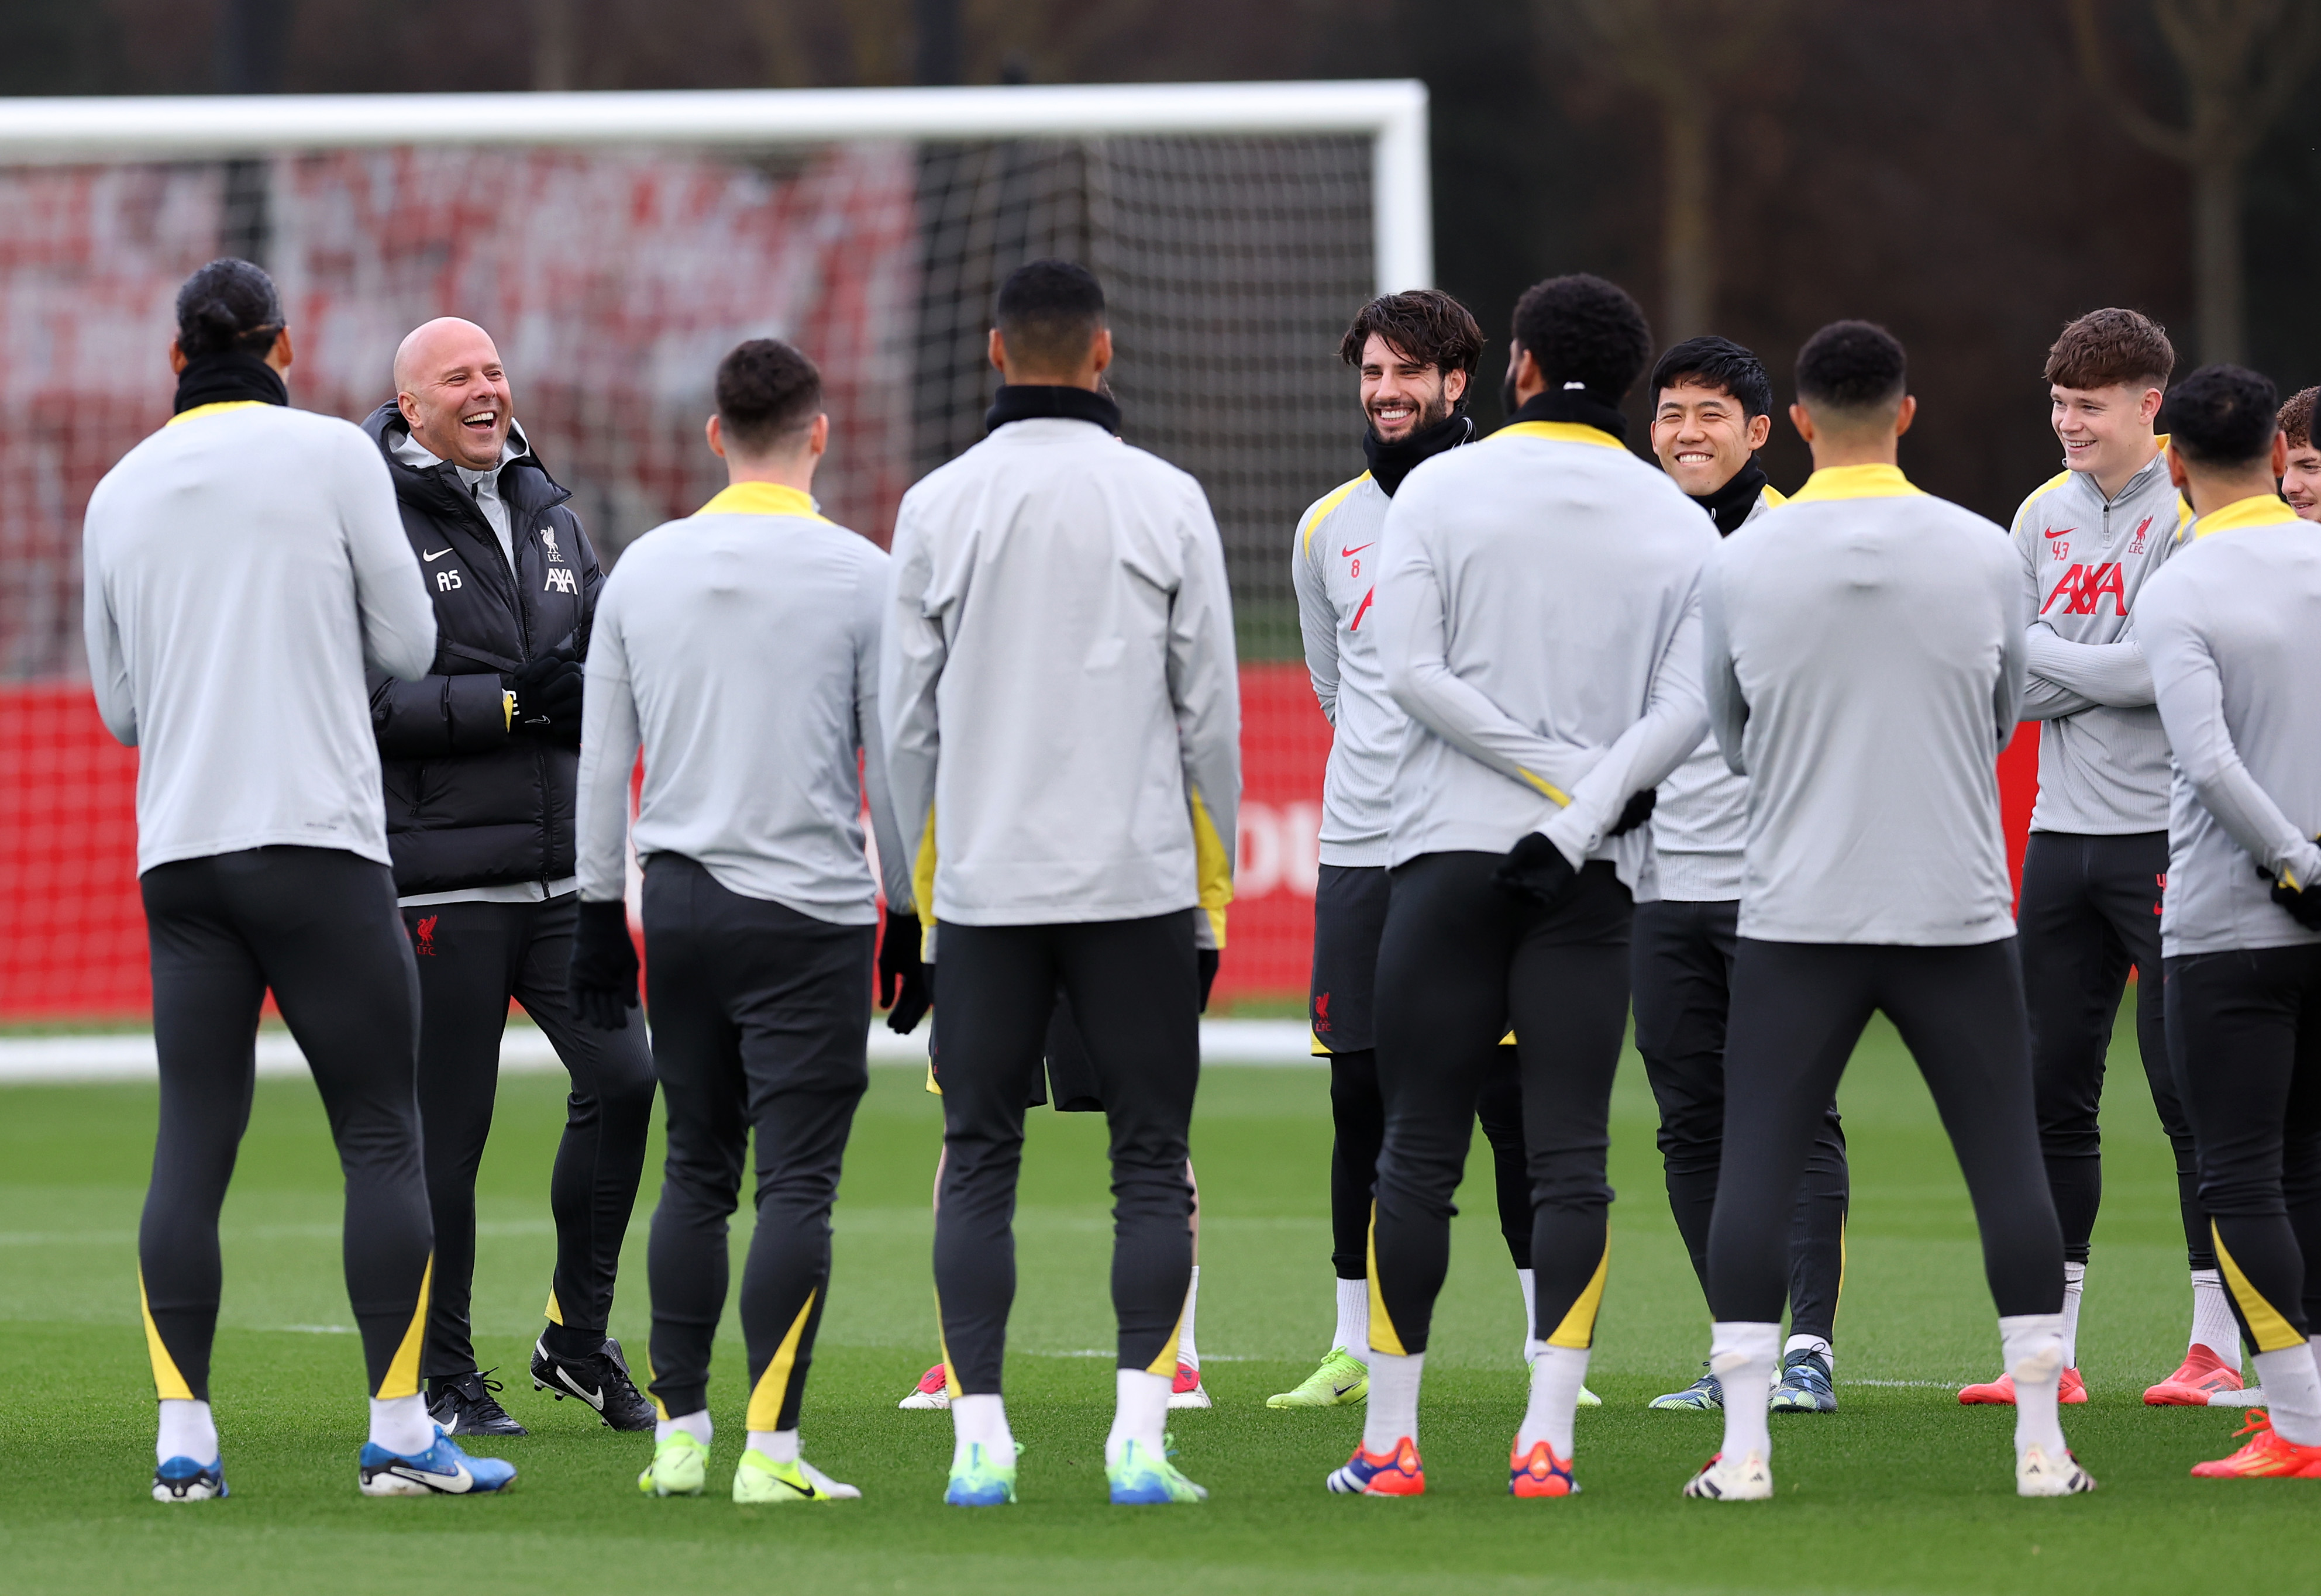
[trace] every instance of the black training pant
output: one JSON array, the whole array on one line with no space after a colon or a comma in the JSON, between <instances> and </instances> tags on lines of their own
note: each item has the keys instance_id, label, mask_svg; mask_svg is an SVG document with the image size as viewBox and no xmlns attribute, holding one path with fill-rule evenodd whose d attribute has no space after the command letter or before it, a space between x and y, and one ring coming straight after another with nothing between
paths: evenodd
<instances>
[{"instance_id":1,"label":"black training pant","mask_svg":"<svg viewBox=\"0 0 2321 1596\"><path fill-rule=\"evenodd\" d=\"M1589 1347L1606 1273L1609 1189L1606 1175L1608 1101L1627 1020L1630 895L1607 862L1588 862L1565 900L1551 911L1498 892L1489 880L1502 856L1478 851L1425 854L1396 867L1379 961L1377 1020L1379 1074L1387 1112L1371 1236L1371 1347L1411 1355L1426 1349L1434 1305L1449 1266L1450 1225L1479 1098L1510 1027L1515 1032L1533 1219L1530 1246L1536 1334L1553 1346Z\"/></svg>"},{"instance_id":2,"label":"black training pant","mask_svg":"<svg viewBox=\"0 0 2321 1596\"><path fill-rule=\"evenodd\" d=\"M774 1432L796 1428L830 1274L832 1211L853 1115L868 1084L867 1041L877 927L833 924L724 888L696 860L662 852L647 864L642 902L652 1047L667 1110L667 1153L663 1190L651 1223L648 1264L652 1310L651 1391L669 1417L705 1409L714 1338L728 1292L728 1223L738 1200L750 1135L756 1131L756 1221L743 1272L740 1310L751 1385L746 1428Z\"/></svg>"},{"instance_id":3,"label":"black training pant","mask_svg":"<svg viewBox=\"0 0 2321 1596\"><path fill-rule=\"evenodd\" d=\"M1318 877L1309 1020L1316 1043L1330 1057L1333 1140L1331 1166L1333 1264L1337 1279L1366 1279L1369 1225L1385 1118L1376 1065L1373 1011L1379 948L1389 895L1388 872L1382 866L1324 866ZM1492 1149L1501 1229L1516 1267L1529 1267L1532 1213L1523 1142L1520 1077L1514 1048L1503 1047L1479 1101L1478 1120Z\"/></svg>"},{"instance_id":4,"label":"black training pant","mask_svg":"<svg viewBox=\"0 0 2321 1596\"><path fill-rule=\"evenodd\" d=\"M2032 832L2027 843L2016 918L2030 1030L2035 1102L2043 1158L2069 1262L2086 1263L2101 1196L2100 1105L2110 1040L2129 970L2137 971L2136 1030L2139 1051L2159 1119L2175 1153L2180 1205L2191 1269L2216 1268L2214 1248L2198 1196L2198 1177L2193 1136L2173 1078L2167 1045L2160 938L2161 903L2169 858L2168 834L2162 831L2115 836Z\"/></svg>"},{"instance_id":5,"label":"black training pant","mask_svg":"<svg viewBox=\"0 0 2321 1596\"><path fill-rule=\"evenodd\" d=\"M397 1398L419 1392L415 1329L424 1313L432 1242L414 1081L418 999L412 955L396 916L390 868L344 851L282 845L158 865L140 878L150 943L160 1088L154 1168L139 1233L140 1274L160 1395L205 1401L222 1276L217 1220L251 1107L256 1032L269 988L319 1088L344 1176L343 1267L374 1398Z\"/></svg>"},{"instance_id":6,"label":"black training pant","mask_svg":"<svg viewBox=\"0 0 2321 1596\"><path fill-rule=\"evenodd\" d=\"M2286 1350L2321 1327L2321 943L2174 957L2165 960L2169 1040L2198 1144L2201 1200L2235 1310L2251 1343L2262 1352Z\"/></svg>"},{"instance_id":7,"label":"black training pant","mask_svg":"<svg viewBox=\"0 0 2321 1596\"><path fill-rule=\"evenodd\" d=\"M1737 933L1738 902L1661 902L1637 905L1634 922L1633 974L1635 1039L1661 1116L1658 1139L1670 1208L1705 1293L1707 1286L1708 1238L1721 1165L1726 1107L1725 1048ZM1844 1136L1834 1101L1816 1127L1796 1201L1789 1247L1789 1293L1792 1332L1832 1340L1843 1277L1850 1183Z\"/></svg>"},{"instance_id":8,"label":"black training pant","mask_svg":"<svg viewBox=\"0 0 2321 1596\"><path fill-rule=\"evenodd\" d=\"M500 1049L511 998L519 1002L548 1038L571 1076L565 1129L551 1173L549 1200L557 1231L557 1253L548 1306L550 1350L569 1356L595 1352L605 1338L623 1239L633 1208L649 1136L654 1082L651 1051L642 1022L612 1032L577 1021L565 988L578 899L568 894L539 902L465 902L405 907L402 914L412 937L422 998L418 1084L436 1255L423 1374L432 1380L456 1377L478 1369L469 1323L475 1255L476 1180L494 1115Z\"/></svg>"},{"instance_id":9,"label":"black training pant","mask_svg":"<svg viewBox=\"0 0 2321 1596\"><path fill-rule=\"evenodd\" d=\"M1812 1140L1871 1012L1881 1010L1893 1020L1925 1081L1961 1167L1981 1235L1987 1277L2000 1317L2059 1312L2063 1287L2061 1235L2040 1164L2020 975L2011 939L1955 947L1787 943L1742 939L1737 945L1727 1049L1725 1152L1710 1235L1708 1292L1713 1316L1719 1321L1777 1322L1780 1318L1795 1197Z\"/></svg>"},{"instance_id":10,"label":"black training pant","mask_svg":"<svg viewBox=\"0 0 2321 1596\"><path fill-rule=\"evenodd\" d=\"M1025 1119L1060 984L1076 1015L1104 1017L1080 1029L1109 1129L1115 1231L1111 1287L1118 1327L1117 1366L1174 1375L1179 1328L1191 1267L1192 1192L1187 1178L1188 1133L1199 1071L1198 989L1192 910L1133 920L1014 926L942 925L940 935L945 1158L935 1218L933 1259L944 1354L956 1393L1000 1393L1006 1326L1016 1283L1012 1223Z\"/></svg>"}]
</instances>

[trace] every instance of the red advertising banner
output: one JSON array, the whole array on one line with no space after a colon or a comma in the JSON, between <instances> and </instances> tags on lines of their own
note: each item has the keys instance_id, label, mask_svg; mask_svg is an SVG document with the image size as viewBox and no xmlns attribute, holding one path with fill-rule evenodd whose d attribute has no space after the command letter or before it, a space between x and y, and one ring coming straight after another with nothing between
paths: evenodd
<instances>
[{"instance_id":1,"label":"red advertising banner","mask_svg":"<svg viewBox=\"0 0 2321 1596\"><path fill-rule=\"evenodd\" d=\"M0 686L0 1023L144 1019L151 1006L145 931L135 874L135 752L115 744L98 719L86 683L53 683ZM1321 795L1330 734L1298 664L1264 664L1242 668L1244 793L1241 810L1237 890L1215 993L1218 1002L1303 999L1308 976ZM2036 779L2037 729L2026 725L1999 761L1999 780L2012 864L2017 876Z\"/></svg>"}]
</instances>

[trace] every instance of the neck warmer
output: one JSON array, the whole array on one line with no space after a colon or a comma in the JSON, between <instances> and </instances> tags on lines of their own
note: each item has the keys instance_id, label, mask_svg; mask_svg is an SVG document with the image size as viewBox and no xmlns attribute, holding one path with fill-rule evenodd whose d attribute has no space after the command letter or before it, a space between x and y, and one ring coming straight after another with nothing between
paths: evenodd
<instances>
[{"instance_id":1,"label":"neck warmer","mask_svg":"<svg viewBox=\"0 0 2321 1596\"><path fill-rule=\"evenodd\" d=\"M1425 460L1473 440L1474 422L1461 411L1455 411L1443 421L1417 429L1405 438L1390 442L1380 440L1372 430L1365 430L1363 447L1373 480L1389 498L1412 470Z\"/></svg>"},{"instance_id":2,"label":"neck warmer","mask_svg":"<svg viewBox=\"0 0 2321 1596\"><path fill-rule=\"evenodd\" d=\"M1093 422L1117 436L1121 423L1120 407L1110 398L1098 393L1072 386L1033 385L1002 385L986 415L987 434L1012 422L1039 418L1069 419Z\"/></svg>"},{"instance_id":3,"label":"neck warmer","mask_svg":"<svg viewBox=\"0 0 2321 1596\"><path fill-rule=\"evenodd\" d=\"M1706 495L1691 495L1692 501L1710 514L1721 535L1728 536L1743 522L1769 480L1752 456L1749 462L1720 488Z\"/></svg>"},{"instance_id":4,"label":"neck warmer","mask_svg":"<svg viewBox=\"0 0 2321 1596\"><path fill-rule=\"evenodd\" d=\"M251 401L280 406L287 405L287 387L280 375L256 355L230 350L192 357L179 376L172 413L179 413L205 404Z\"/></svg>"},{"instance_id":5,"label":"neck warmer","mask_svg":"<svg viewBox=\"0 0 2321 1596\"><path fill-rule=\"evenodd\" d=\"M1509 414L1507 422L1543 422L1573 423L1593 427L1625 443L1626 437L1627 419L1617 408L1601 402L1580 388L1559 391L1548 390L1537 394Z\"/></svg>"}]
</instances>

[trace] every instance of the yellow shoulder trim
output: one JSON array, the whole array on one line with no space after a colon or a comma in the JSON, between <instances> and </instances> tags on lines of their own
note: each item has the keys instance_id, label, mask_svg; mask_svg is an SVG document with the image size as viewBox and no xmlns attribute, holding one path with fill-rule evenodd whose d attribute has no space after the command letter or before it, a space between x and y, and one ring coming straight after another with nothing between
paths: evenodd
<instances>
[{"instance_id":1,"label":"yellow shoulder trim","mask_svg":"<svg viewBox=\"0 0 2321 1596\"><path fill-rule=\"evenodd\" d=\"M2025 513L2033 504L2044 495L2068 482L2073 473L2067 469L2051 477L2031 492L2020 503L2009 528L2010 533L2020 529Z\"/></svg>"},{"instance_id":2,"label":"yellow shoulder trim","mask_svg":"<svg viewBox=\"0 0 2321 1596\"><path fill-rule=\"evenodd\" d=\"M196 406L173 415L164 425L172 426L198 418L235 411L255 408L280 408L269 405L266 402L243 400L219 402Z\"/></svg>"},{"instance_id":3,"label":"yellow shoulder trim","mask_svg":"<svg viewBox=\"0 0 2321 1596\"><path fill-rule=\"evenodd\" d=\"M2256 494L2239 500L2196 519L2191 535L2195 541L2227 530L2291 521L2298 519L2288 504L2275 494Z\"/></svg>"},{"instance_id":4,"label":"yellow shoulder trim","mask_svg":"<svg viewBox=\"0 0 2321 1596\"><path fill-rule=\"evenodd\" d=\"M1789 502L1789 495L1784 494L1769 483L1761 490L1760 500L1768 508L1777 508Z\"/></svg>"},{"instance_id":5,"label":"yellow shoulder trim","mask_svg":"<svg viewBox=\"0 0 2321 1596\"><path fill-rule=\"evenodd\" d=\"M1190 807L1196 848L1198 903L1209 919L1215 948L1222 951L1226 943L1226 908L1233 900L1233 853L1221 837L1197 787L1192 792Z\"/></svg>"},{"instance_id":6,"label":"yellow shoulder trim","mask_svg":"<svg viewBox=\"0 0 2321 1596\"><path fill-rule=\"evenodd\" d=\"M810 494L784 485L760 481L733 482L713 496L695 513L698 515L732 513L794 516L825 521Z\"/></svg>"},{"instance_id":7,"label":"yellow shoulder trim","mask_svg":"<svg viewBox=\"0 0 2321 1596\"><path fill-rule=\"evenodd\" d=\"M1523 422L1504 426L1488 436L1487 441L1512 438L1535 438L1549 440L1581 443L1627 452L1625 445L1602 430L1579 423L1552 422Z\"/></svg>"},{"instance_id":8,"label":"yellow shoulder trim","mask_svg":"<svg viewBox=\"0 0 2321 1596\"><path fill-rule=\"evenodd\" d=\"M1309 555L1314 530L1361 484L1371 479L1371 473L1366 470L1361 475L1333 490L1315 502L1307 511L1301 536L1302 550Z\"/></svg>"},{"instance_id":9,"label":"yellow shoulder trim","mask_svg":"<svg viewBox=\"0 0 2321 1596\"><path fill-rule=\"evenodd\" d=\"M1898 466L1876 463L1816 470L1789 503L1796 503L1834 500L1907 496L1923 496L1923 491L1908 482Z\"/></svg>"}]
</instances>

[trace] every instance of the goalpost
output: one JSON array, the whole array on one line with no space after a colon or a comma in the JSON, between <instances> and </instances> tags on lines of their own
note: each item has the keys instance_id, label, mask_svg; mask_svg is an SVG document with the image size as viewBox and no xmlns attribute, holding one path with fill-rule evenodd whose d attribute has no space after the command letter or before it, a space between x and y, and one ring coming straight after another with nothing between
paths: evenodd
<instances>
[{"instance_id":1,"label":"goalpost","mask_svg":"<svg viewBox=\"0 0 2321 1596\"><path fill-rule=\"evenodd\" d=\"M297 349L293 402L357 420L387 397L393 347L419 320L457 313L487 327L510 364L520 422L608 557L649 526L695 509L723 480L698 437L716 358L741 338L772 335L797 342L824 369L834 443L816 487L828 514L883 543L907 484L978 438L995 378L982 355L991 295L1008 269L1043 254L1082 259L1100 275L1111 301L1124 434L1201 478L1224 533L1242 647L1250 788L1243 891L1223 990L1302 990L1319 771L1327 735L1304 691L1286 553L1296 516L1314 496L1361 470L1360 422L1334 342L1363 298L1433 280L1425 88L1411 81L831 90L0 100L0 1019L141 1009L143 931L124 852L129 755L91 742L79 631L78 521L97 477L168 416L170 296L191 268L223 252L259 258L281 285Z\"/></svg>"}]
</instances>

